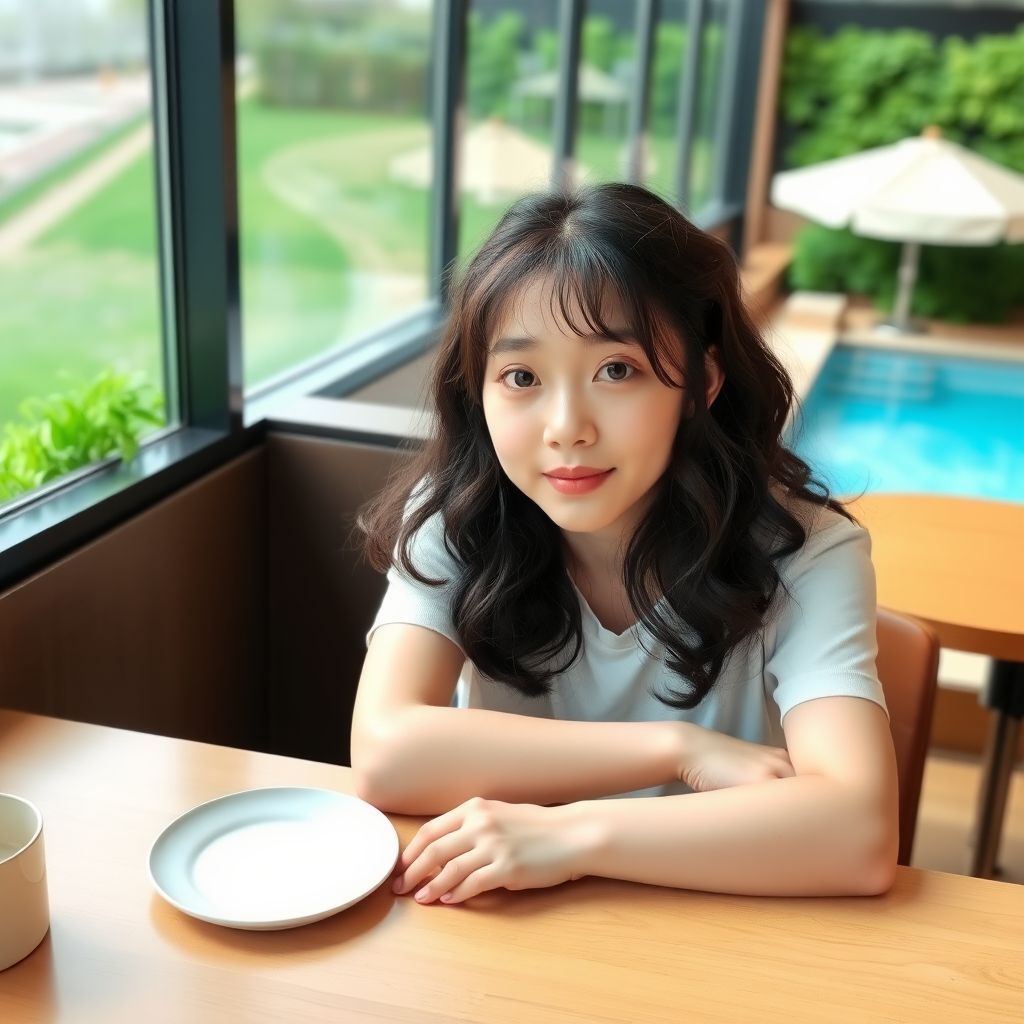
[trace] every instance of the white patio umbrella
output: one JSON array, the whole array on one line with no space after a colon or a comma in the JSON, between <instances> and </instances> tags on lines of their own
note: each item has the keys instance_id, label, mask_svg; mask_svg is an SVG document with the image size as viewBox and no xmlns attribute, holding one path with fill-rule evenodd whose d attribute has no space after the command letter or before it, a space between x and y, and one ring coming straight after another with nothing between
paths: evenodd
<instances>
[{"instance_id":1,"label":"white patio umbrella","mask_svg":"<svg viewBox=\"0 0 1024 1024\"><path fill-rule=\"evenodd\" d=\"M552 171L552 153L550 148L535 141L516 129L496 119L488 119L467 132L462 144L460 175L461 190L473 193L481 204L490 205L500 202L506 197L530 190L547 187ZM388 172L391 179L420 188L428 188L432 178L432 158L429 146L396 156L389 163Z\"/></svg>"},{"instance_id":2,"label":"white patio umbrella","mask_svg":"<svg viewBox=\"0 0 1024 1024\"><path fill-rule=\"evenodd\" d=\"M629 103L630 89L627 84L588 64L581 64L578 73L577 91L579 100L601 104ZM529 97L546 98L553 101L557 95L559 76L558 71L549 71L518 81L512 86L511 95L515 97Z\"/></svg>"},{"instance_id":3,"label":"white patio umbrella","mask_svg":"<svg viewBox=\"0 0 1024 1024\"><path fill-rule=\"evenodd\" d=\"M909 312L917 275L921 244L979 246L1024 241L1024 177L940 137L937 129L926 129L924 135L774 176L770 196L774 205L833 228L848 227L857 235L902 242L897 295L890 326L901 332L914 331Z\"/></svg>"}]
</instances>

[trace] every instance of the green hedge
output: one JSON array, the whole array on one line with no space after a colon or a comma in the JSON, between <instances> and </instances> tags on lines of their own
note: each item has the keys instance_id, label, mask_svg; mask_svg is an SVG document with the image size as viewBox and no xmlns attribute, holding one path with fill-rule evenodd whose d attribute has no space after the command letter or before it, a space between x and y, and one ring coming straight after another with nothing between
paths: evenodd
<instances>
[{"instance_id":1,"label":"green hedge","mask_svg":"<svg viewBox=\"0 0 1024 1024\"><path fill-rule=\"evenodd\" d=\"M127 462L136 454L142 434L163 423L162 398L151 386L135 378L106 371L89 384L68 393L27 400L21 407L21 420L6 424L0 437L0 501L5 501L57 478L68 472L112 455L121 455Z\"/></svg>"},{"instance_id":2,"label":"green hedge","mask_svg":"<svg viewBox=\"0 0 1024 1024\"><path fill-rule=\"evenodd\" d=\"M292 11L292 15L271 24L256 48L261 100L269 105L338 108L413 116L425 114L428 85L429 25L427 18L400 18L383 13L377 16L368 13L363 17L338 18L335 23L325 22Z\"/></svg>"},{"instance_id":3,"label":"green hedge","mask_svg":"<svg viewBox=\"0 0 1024 1024\"><path fill-rule=\"evenodd\" d=\"M787 41L782 90L782 113L796 134L785 155L790 166L801 166L895 142L933 124L942 127L943 134L1012 169L1024 173L1024 26L1011 35L981 36L969 43L954 36L938 44L930 34L912 30L881 31L847 27L827 38L803 26L791 30ZM923 247L920 280L914 296L914 312L957 321L999 321L1024 300L1024 245L985 247ZM814 226L798 235L790 283L800 288L868 293L884 308L892 304L899 245Z\"/></svg>"}]
</instances>

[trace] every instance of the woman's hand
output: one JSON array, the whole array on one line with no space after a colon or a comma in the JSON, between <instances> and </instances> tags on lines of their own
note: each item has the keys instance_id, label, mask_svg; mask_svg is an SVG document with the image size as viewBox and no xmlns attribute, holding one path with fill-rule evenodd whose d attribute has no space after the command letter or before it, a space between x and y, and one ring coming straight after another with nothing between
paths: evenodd
<instances>
[{"instance_id":1,"label":"woman's hand","mask_svg":"<svg viewBox=\"0 0 1024 1024\"><path fill-rule=\"evenodd\" d=\"M500 887L512 890L551 886L579 877L584 872L575 870L587 845L588 831L569 807L546 807L530 804L517 804L474 798L423 825L399 859L400 873L393 883L394 892L401 894L417 889L415 899L424 904L435 900L455 904L481 892Z\"/></svg>"},{"instance_id":2,"label":"woman's hand","mask_svg":"<svg viewBox=\"0 0 1024 1024\"><path fill-rule=\"evenodd\" d=\"M788 753L785 749L765 746L742 740L689 723L679 723L683 728L679 779L695 791L707 791L760 783L774 779L792 777L795 772Z\"/></svg>"}]
</instances>

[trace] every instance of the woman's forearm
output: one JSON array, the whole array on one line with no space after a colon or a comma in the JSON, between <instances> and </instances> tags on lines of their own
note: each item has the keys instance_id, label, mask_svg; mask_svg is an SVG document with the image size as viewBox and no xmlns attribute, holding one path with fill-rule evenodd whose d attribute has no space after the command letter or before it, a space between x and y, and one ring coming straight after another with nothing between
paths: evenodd
<instances>
[{"instance_id":1,"label":"woman's forearm","mask_svg":"<svg viewBox=\"0 0 1024 1024\"><path fill-rule=\"evenodd\" d=\"M578 837L579 854L572 872L574 877L589 874L677 887L755 895L812 895L873 894L885 891L894 879L898 833L894 801L821 775L803 775L764 783L672 797L582 802L551 810L562 819L561 826Z\"/></svg>"},{"instance_id":2,"label":"woman's forearm","mask_svg":"<svg viewBox=\"0 0 1024 1024\"><path fill-rule=\"evenodd\" d=\"M474 796L519 803L555 804L632 791L675 781L679 770L680 722L594 722L558 721L492 711L418 705L394 711L371 727L353 731L353 765L357 793L374 804L392 812L429 815L443 812Z\"/></svg>"}]
</instances>

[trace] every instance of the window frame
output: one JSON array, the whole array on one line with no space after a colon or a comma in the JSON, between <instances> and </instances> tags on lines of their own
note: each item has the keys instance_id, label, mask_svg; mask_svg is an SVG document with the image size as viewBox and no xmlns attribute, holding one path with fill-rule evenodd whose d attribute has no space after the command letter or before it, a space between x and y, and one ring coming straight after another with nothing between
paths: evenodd
<instances>
[{"instance_id":1,"label":"window frame","mask_svg":"<svg viewBox=\"0 0 1024 1024\"><path fill-rule=\"evenodd\" d=\"M108 458L0 506L0 588L5 588L171 494L259 441L261 432L243 427L238 293L238 229L234 135L234 69L232 0L149 0L148 12L155 176L165 375L169 427L146 439L131 463Z\"/></svg>"},{"instance_id":2,"label":"window frame","mask_svg":"<svg viewBox=\"0 0 1024 1024\"><path fill-rule=\"evenodd\" d=\"M165 375L169 426L146 440L130 464L111 457L0 506L0 588L8 587L261 442L268 424L297 432L350 437L353 425L326 414L319 424L309 410L326 407L313 399L340 399L428 349L436 340L457 252L459 229L458 150L464 117L468 0L434 0L431 88L434 170L431 204L428 301L412 313L244 390L236 145L234 0L149 0L149 21ZM729 0L732 13L721 86L732 101L719 103L714 135L724 155L716 158L714 201L689 215L704 229L719 229L742 216L766 0ZM585 0L559 0L559 73L553 144L556 184L571 174L575 148L578 75ZM639 67L631 100L627 143L632 154L641 154L648 119L653 40L662 13L660 0L638 0ZM680 84L678 188L681 208L686 212L687 176L699 71L700 35L691 32ZM690 27L704 17L708 0L690 0Z\"/></svg>"}]
</instances>

